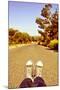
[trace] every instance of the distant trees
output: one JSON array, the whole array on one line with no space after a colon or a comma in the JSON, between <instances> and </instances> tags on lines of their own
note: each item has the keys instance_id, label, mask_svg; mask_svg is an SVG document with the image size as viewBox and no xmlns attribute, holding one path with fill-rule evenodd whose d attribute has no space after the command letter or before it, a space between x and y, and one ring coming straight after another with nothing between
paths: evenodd
<instances>
[{"instance_id":1,"label":"distant trees","mask_svg":"<svg viewBox=\"0 0 60 90\"><path fill-rule=\"evenodd\" d=\"M30 38L29 34L23 32L23 33L17 30L15 30L11 28L9 30L9 44L16 44L23 43L27 43L30 39Z\"/></svg>"},{"instance_id":2,"label":"distant trees","mask_svg":"<svg viewBox=\"0 0 60 90\"><path fill-rule=\"evenodd\" d=\"M33 42L37 42L38 41L40 37L38 36L31 36L27 33L25 32L21 32L18 30L17 30L10 28L9 31L9 45L14 44L21 44L26 43L24 44L31 43L33 40Z\"/></svg>"},{"instance_id":3,"label":"distant trees","mask_svg":"<svg viewBox=\"0 0 60 90\"><path fill-rule=\"evenodd\" d=\"M8 31L10 32L8 32L9 36L8 34L9 40L9 44L14 44L14 36L16 32L19 32L17 30L13 30L11 27Z\"/></svg>"},{"instance_id":4,"label":"distant trees","mask_svg":"<svg viewBox=\"0 0 60 90\"><path fill-rule=\"evenodd\" d=\"M40 17L36 18L36 23L37 23L39 28L44 30L43 31L43 32L40 30L38 30L38 34L39 32L41 36L40 43L41 44L47 46L49 45L50 41L56 39L54 40L58 40L58 11L56 10L53 14L51 11L52 5L50 4L46 4L42 10L41 9L41 14L44 18L45 19L41 18L38 18Z\"/></svg>"}]
</instances>

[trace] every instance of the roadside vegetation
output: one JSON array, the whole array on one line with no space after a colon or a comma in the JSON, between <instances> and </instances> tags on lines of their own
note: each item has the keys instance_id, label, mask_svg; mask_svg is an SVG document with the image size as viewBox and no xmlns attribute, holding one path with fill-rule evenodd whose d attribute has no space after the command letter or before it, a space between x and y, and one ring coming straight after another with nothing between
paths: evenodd
<instances>
[{"instance_id":1,"label":"roadside vegetation","mask_svg":"<svg viewBox=\"0 0 60 90\"><path fill-rule=\"evenodd\" d=\"M26 44L36 42L40 40L40 36L31 36L27 33L25 32L21 32L18 30L17 30L10 28L9 31L9 45L20 44Z\"/></svg>"},{"instance_id":2,"label":"roadside vegetation","mask_svg":"<svg viewBox=\"0 0 60 90\"><path fill-rule=\"evenodd\" d=\"M43 16L44 19L40 18L40 17L36 18L36 23L38 24L38 28L39 28L38 32L41 36L40 37L40 41L38 41L38 45L41 45L49 47L50 49L54 49L58 50L58 11L56 10L53 14L52 12L51 8L52 10L52 5L50 4L46 4L42 10L41 11L41 16ZM43 30L40 30L41 29Z\"/></svg>"},{"instance_id":3,"label":"roadside vegetation","mask_svg":"<svg viewBox=\"0 0 60 90\"><path fill-rule=\"evenodd\" d=\"M37 30L40 35L41 36L32 36L30 35L26 32L20 32L20 30L16 30L12 28L9 28L9 45L20 44L26 44L35 42L39 45L42 45L50 48L51 49L58 50L58 11L56 10L53 14L51 10L52 9L52 5L51 4L47 4L43 7L45 8L42 8L41 12L41 16L44 18L37 17L35 21L36 24L37 22L38 26L39 29Z\"/></svg>"}]
</instances>

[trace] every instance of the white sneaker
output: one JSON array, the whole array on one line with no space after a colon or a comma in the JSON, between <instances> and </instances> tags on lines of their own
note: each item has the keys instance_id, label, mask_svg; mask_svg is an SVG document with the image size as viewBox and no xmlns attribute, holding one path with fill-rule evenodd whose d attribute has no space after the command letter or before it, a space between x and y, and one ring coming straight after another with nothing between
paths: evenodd
<instances>
[{"instance_id":1,"label":"white sneaker","mask_svg":"<svg viewBox=\"0 0 60 90\"><path fill-rule=\"evenodd\" d=\"M36 77L39 77L37 76L42 77L42 75L43 63L40 61L39 60L36 64L36 68L35 66L36 72Z\"/></svg>"},{"instance_id":2,"label":"white sneaker","mask_svg":"<svg viewBox=\"0 0 60 90\"><path fill-rule=\"evenodd\" d=\"M28 62L27 60L26 67L26 78L31 78L32 80L32 76L33 64L31 60L29 60Z\"/></svg>"}]
</instances>

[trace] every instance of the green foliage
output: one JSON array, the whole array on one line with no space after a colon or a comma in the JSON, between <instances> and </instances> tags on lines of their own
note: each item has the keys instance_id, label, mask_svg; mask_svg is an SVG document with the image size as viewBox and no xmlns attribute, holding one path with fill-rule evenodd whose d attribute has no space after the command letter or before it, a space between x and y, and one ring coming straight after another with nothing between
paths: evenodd
<instances>
[{"instance_id":1,"label":"green foliage","mask_svg":"<svg viewBox=\"0 0 60 90\"><path fill-rule=\"evenodd\" d=\"M38 36L30 36L28 33L24 32L20 32L19 30L15 30L10 28L9 31L9 45L14 44L19 44L26 43L24 44L29 43L31 43L33 41L34 42L38 41L40 37Z\"/></svg>"},{"instance_id":2,"label":"green foliage","mask_svg":"<svg viewBox=\"0 0 60 90\"><path fill-rule=\"evenodd\" d=\"M41 16L45 17L43 18L39 18L41 17L36 18L36 21L34 21L38 24L38 28L42 29L45 31L43 32L40 30L38 30L38 33L40 33L40 37L41 37L39 44L42 43L42 45L47 46L48 46L49 42L50 44L50 48L54 48L54 49L58 48L58 44L56 40L58 40L58 11L56 10L53 14L51 10L52 6L51 4L47 4L42 8L41 12ZM52 40L54 41L51 41Z\"/></svg>"},{"instance_id":3,"label":"green foliage","mask_svg":"<svg viewBox=\"0 0 60 90\"><path fill-rule=\"evenodd\" d=\"M45 36L44 32L40 30L38 30L38 33L42 35L43 36Z\"/></svg>"},{"instance_id":4,"label":"green foliage","mask_svg":"<svg viewBox=\"0 0 60 90\"><path fill-rule=\"evenodd\" d=\"M36 18L36 23L39 24L39 28L45 29L43 28L45 27L43 23L43 19L39 18Z\"/></svg>"},{"instance_id":5,"label":"green foliage","mask_svg":"<svg viewBox=\"0 0 60 90\"><path fill-rule=\"evenodd\" d=\"M15 29L11 28L9 30L9 36L13 36L17 31L18 33L18 30L13 30Z\"/></svg>"},{"instance_id":6,"label":"green foliage","mask_svg":"<svg viewBox=\"0 0 60 90\"><path fill-rule=\"evenodd\" d=\"M49 44L49 47L52 49L58 49L58 40L54 39L55 40L51 40Z\"/></svg>"},{"instance_id":7,"label":"green foliage","mask_svg":"<svg viewBox=\"0 0 60 90\"><path fill-rule=\"evenodd\" d=\"M43 17L48 18L49 18L51 13L50 10L52 7L52 5L50 4L46 4L44 8L42 9L41 14Z\"/></svg>"}]
</instances>

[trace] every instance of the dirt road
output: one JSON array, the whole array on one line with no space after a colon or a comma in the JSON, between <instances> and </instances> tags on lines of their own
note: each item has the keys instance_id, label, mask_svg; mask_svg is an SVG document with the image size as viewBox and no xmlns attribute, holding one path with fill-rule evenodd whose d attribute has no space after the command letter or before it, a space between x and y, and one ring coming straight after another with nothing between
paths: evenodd
<instances>
[{"instance_id":1,"label":"dirt road","mask_svg":"<svg viewBox=\"0 0 60 90\"><path fill-rule=\"evenodd\" d=\"M58 53L54 51L50 50L49 50L45 47L38 45L27 45L29 46L17 47L18 48L9 49L9 88L17 88L15 87L19 88L18 87L21 82L25 77L25 66L26 62L30 59L32 59L33 63L36 63L36 61L41 60L42 61L44 65L43 70L43 75L42 76L46 83L46 84L50 86L51 85L57 85L58 83Z\"/></svg>"}]
</instances>

